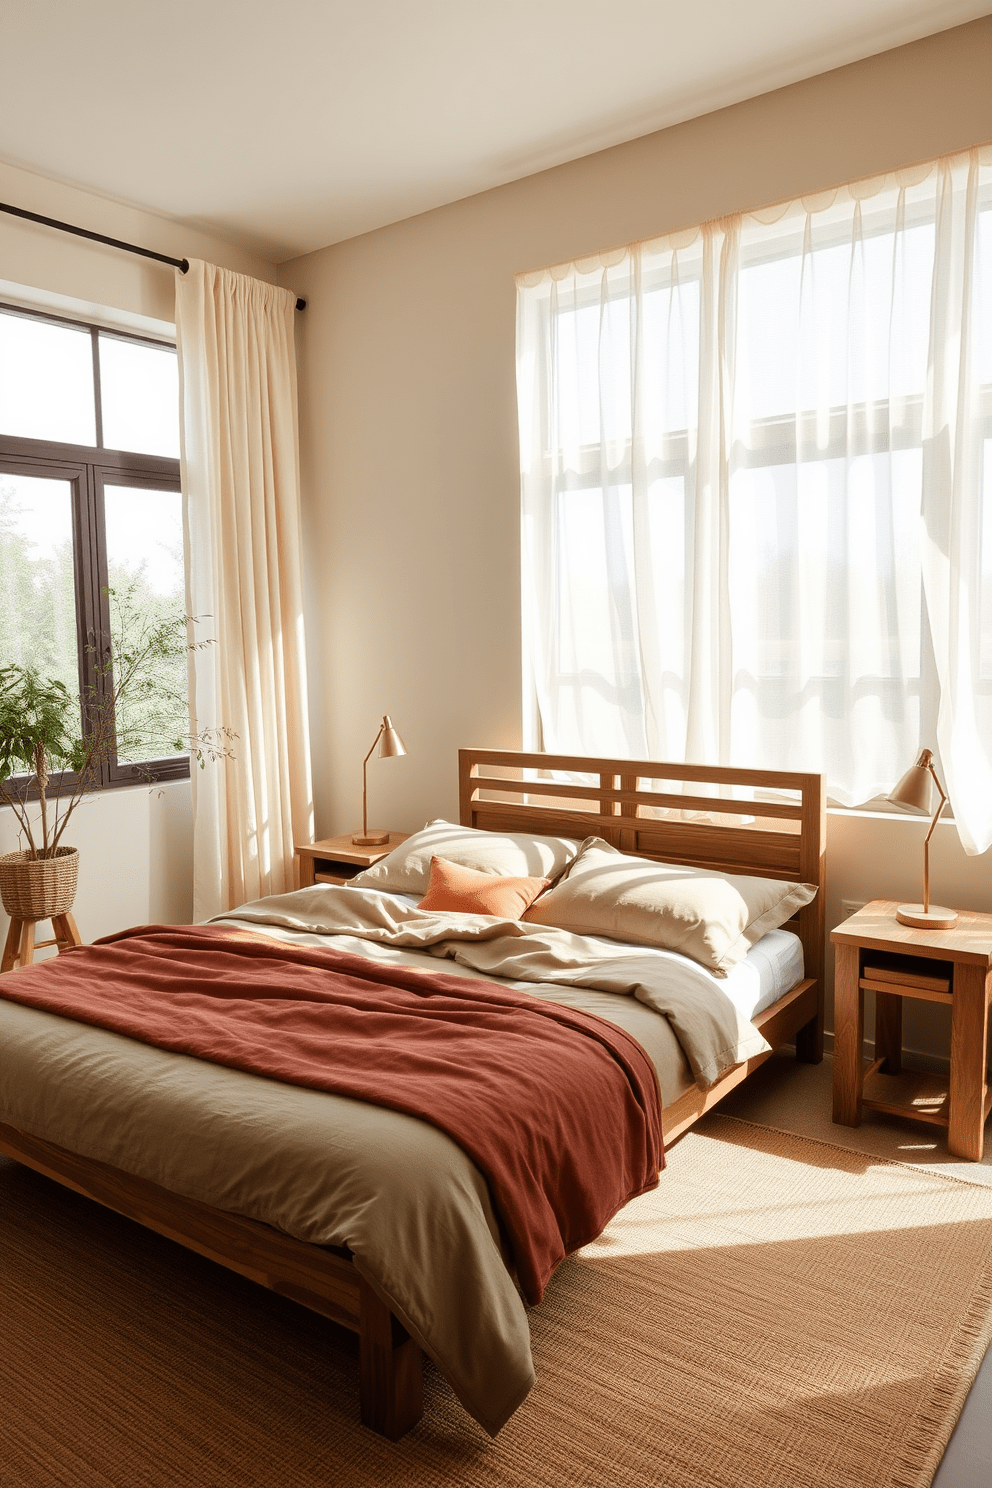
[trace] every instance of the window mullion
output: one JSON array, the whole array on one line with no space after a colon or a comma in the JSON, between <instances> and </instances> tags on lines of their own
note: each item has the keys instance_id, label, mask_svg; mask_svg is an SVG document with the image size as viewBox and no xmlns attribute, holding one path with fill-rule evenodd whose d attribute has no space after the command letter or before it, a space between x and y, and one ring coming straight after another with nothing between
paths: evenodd
<instances>
[{"instance_id":1,"label":"window mullion","mask_svg":"<svg viewBox=\"0 0 992 1488\"><path fill-rule=\"evenodd\" d=\"M77 626L78 673L80 697L85 697L90 683L90 646L92 639L92 609L91 578L86 558L90 548L89 492L90 474L88 467L83 467L73 480L74 574Z\"/></svg>"},{"instance_id":2,"label":"window mullion","mask_svg":"<svg viewBox=\"0 0 992 1488\"><path fill-rule=\"evenodd\" d=\"M111 636L110 605L108 593L109 580L102 472L94 466L90 468L89 475L92 493L96 595L98 661L102 672L97 684L101 708L105 707L113 684L108 668L111 657ZM100 765L101 785L105 787L113 781L116 763L116 740L112 748L104 753ZM102 727L115 728L116 720L112 716L103 718Z\"/></svg>"},{"instance_id":3,"label":"window mullion","mask_svg":"<svg viewBox=\"0 0 992 1488\"><path fill-rule=\"evenodd\" d=\"M85 474L84 490L80 504L80 524L77 560L82 601L80 635L81 639L80 656L81 696L85 698L101 698L104 688L99 669L106 664L109 645L109 636L105 618L106 597L103 593L106 569L99 509L99 493L93 465L88 465ZM109 781L109 763L104 759L99 768L99 784L104 787ZM83 732L92 733L92 721L83 707Z\"/></svg>"},{"instance_id":4,"label":"window mullion","mask_svg":"<svg viewBox=\"0 0 992 1488\"><path fill-rule=\"evenodd\" d=\"M91 330L95 424L96 447L102 449L104 445L101 378L100 369L99 338L98 329L94 325Z\"/></svg>"}]
</instances>

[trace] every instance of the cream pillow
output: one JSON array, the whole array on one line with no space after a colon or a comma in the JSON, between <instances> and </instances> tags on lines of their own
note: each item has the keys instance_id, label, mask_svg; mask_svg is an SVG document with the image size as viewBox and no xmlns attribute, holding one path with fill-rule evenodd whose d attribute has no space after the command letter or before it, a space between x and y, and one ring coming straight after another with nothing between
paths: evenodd
<instances>
[{"instance_id":1,"label":"cream pillow","mask_svg":"<svg viewBox=\"0 0 992 1488\"><path fill-rule=\"evenodd\" d=\"M534 877L554 881L576 857L580 845L571 839L487 832L436 819L376 863L350 880L351 887L424 895L429 887L432 858L436 857L484 873L505 877Z\"/></svg>"},{"instance_id":2,"label":"cream pillow","mask_svg":"<svg viewBox=\"0 0 992 1488\"><path fill-rule=\"evenodd\" d=\"M797 909L811 902L817 891L815 886L744 875L730 875L627 856L600 839L587 838L566 876L546 893L523 915L524 920L583 934L595 934L685 954L718 976L726 976L764 933L785 923Z\"/></svg>"}]
</instances>

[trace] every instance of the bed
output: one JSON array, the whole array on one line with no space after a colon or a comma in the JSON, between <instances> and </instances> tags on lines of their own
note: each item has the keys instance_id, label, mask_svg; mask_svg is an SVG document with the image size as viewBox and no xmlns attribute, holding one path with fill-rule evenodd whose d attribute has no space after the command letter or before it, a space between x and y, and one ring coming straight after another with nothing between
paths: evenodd
<instances>
[{"instance_id":1,"label":"bed","mask_svg":"<svg viewBox=\"0 0 992 1488\"><path fill-rule=\"evenodd\" d=\"M802 947L803 972L754 1016L755 1052L703 1085L683 1076L662 1080L665 1142L675 1140L778 1047L794 1042L798 1059L816 1063L822 1056L822 1004L824 813L821 776L485 750L462 750L459 755L461 824L478 831L580 839L595 837L622 854L704 870L815 885L819 891L790 924ZM415 1314L389 1302L390 1288L350 1245L314 1243L251 1216L248 1203L208 1203L92 1155L73 1151L70 1137L53 1142L49 1125L28 1117L0 1123L1 1152L358 1333L361 1418L366 1425L393 1440L404 1434L421 1415L421 1344L434 1354ZM147 1048L138 1057L133 1100L160 1098L174 1055ZM318 1125L334 1097L267 1087L264 1096L299 1111L301 1128ZM65 1087L64 1071L85 1064L93 1031L69 1026L57 1079ZM463 1155L447 1153L459 1183L473 1190L471 1202L486 1208L485 1183ZM503 1331L525 1329L507 1301L504 1308L466 1293L470 1304L492 1314ZM197 1070L219 1110L232 1088L231 1072ZM385 1119L394 1113L364 1112L378 1124L382 1147L409 1130ZM496 1425L527 1391L521 1378L507 1382L508 1395L495 1414ZM612 999L637 1026L647 1029L647 1010L629 1000ZM23 1047L43 1048L49 1035L35 1014ZM608 992L582 992L582 1007L607 1007ZM428 1185L418 1183L410 1203L433 1204ZM499 1264L497 1226L489 1213L490 1246ZM446 1260L424 1251L424 1265L443 1266ZM252 930L251 915L236 925ZM277 927L269 935L298 934ZM351 889L328 891L347 898Z\"/></svg>"}]
</instances>

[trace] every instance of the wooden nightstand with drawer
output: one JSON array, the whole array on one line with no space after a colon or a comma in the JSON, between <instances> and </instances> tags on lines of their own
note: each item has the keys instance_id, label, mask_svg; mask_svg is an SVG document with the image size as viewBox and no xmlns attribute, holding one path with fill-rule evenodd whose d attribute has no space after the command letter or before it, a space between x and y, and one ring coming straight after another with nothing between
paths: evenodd
<instances>
[{"instance_id":1,"label":"wooden nightstand with drawer","mask_svg":"<svg viewBox=\"0 0 992 1488\"><path fill-rule=\"evenodd\" d=\"M985 1122L992 1104L986 1073L989 1008L992 997L992 915L961 910L953 927L941 930L917 929L897 922L895 902L872 901L830 933L835 947L835 975L833 1120L842 1125L859 1126L863 1106L947 1127L948 1152L963 1159L982 1160ZM868 1076L900 1073L902 1046L902 999L908 997L949 1004L952 1016L948 1096L929 1110L863 1094ZM866 1067L863 1052L865 991L875 994L875 1061Z\"/></svg>"},{"instance_id":2,"label":"wooden nightstand with drawer","mask_svg":"<svg viewBox=\"0 0 992 1488\"><path fill-rule=\"evenodd\" d=\"M359 847L353 844L351 834L346 834L295 847L298 886L302 888L317 883L344 884L381 859L405 840L410 834L390 832L388 843L373 847Z\"/></svg>"}]
</instances>

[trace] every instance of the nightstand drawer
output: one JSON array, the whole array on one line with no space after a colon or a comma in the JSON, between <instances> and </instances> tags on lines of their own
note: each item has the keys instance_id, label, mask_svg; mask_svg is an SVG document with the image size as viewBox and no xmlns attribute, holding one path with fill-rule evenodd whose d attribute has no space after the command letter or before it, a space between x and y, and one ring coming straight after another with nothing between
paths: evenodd
<instances>
[{"instance_id":1,"label":"nightstand drawer","mask_svg":"<svg viewBox=\"0 0 992 1488\"><path fill-rule=\"evenodd\" d=\"M330 859L314 858L313 863L313 882L320 883L345 884L365 870L360 866Z\"/></svg>"},{"instance_id":2,"label":"nightstand drawer","mask_svg":"<svg viewBox=\"0 0 992 1488\"><path fill-rule=\"evenodd\" d=\"M947 1003L952 1003L953 963L936 961L898 954L887 955L876 951L863 952L860 985L862 989L917 999Z\"/></svg>"}]
</instances>

